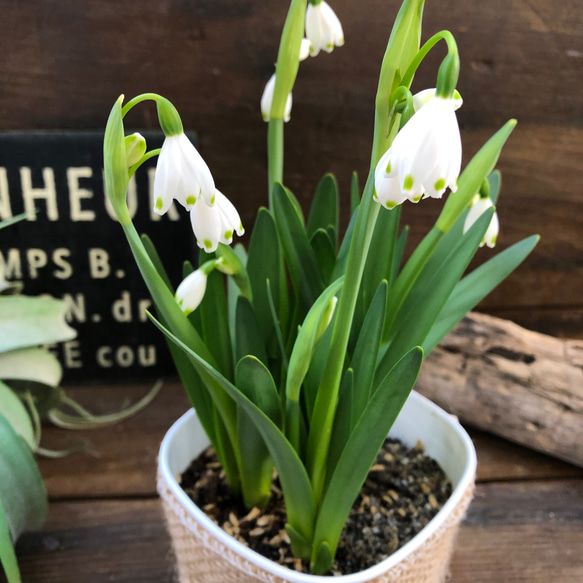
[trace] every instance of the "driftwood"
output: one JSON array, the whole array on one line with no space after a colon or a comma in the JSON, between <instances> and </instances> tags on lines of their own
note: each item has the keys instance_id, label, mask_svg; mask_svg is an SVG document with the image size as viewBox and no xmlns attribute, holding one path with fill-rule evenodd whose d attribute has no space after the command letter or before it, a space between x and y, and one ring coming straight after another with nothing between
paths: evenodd
<instances>
[{"instance_id":1,"label":"driftwood","mask_svg":"<svg viewBox=\"0 0 583 583\"><path fill-rule=\"evenodd\" d=\"M416 386L417 390L468 424L583 467L583 341L559 339L527 330L509 321L472 312L442 342L426 359Z\"/></svg>"}]
</instances>

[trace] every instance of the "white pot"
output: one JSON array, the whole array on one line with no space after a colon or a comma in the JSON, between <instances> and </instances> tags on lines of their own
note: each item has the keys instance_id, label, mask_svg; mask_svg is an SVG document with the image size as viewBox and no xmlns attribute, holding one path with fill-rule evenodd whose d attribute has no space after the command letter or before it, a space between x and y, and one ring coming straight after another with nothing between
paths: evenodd
<instances>
[{"instance_id":1,"label":"white pot","mask_svg":"<svg viewBox=\"0 0 583 583\"><path fill-rule=\"evenodd\" d=\"M209 583L262 581L272 583L330 583L332 578L304 574L288 569L269 560L235 540L214 523L192 502L179 485L179 476L210 443L194 411L190 410L174 423L163 440L159 454L158 490L160 494L177 561L180 583ZM455 418L413 391L389 434L411 447L421 440L427 454L438 462L452 482L453 490L451 497L430 523L409 542L385 560L362 572L333 578L334 583L394 582L405 583L439 583L445 579L456 533L471 499L476 467L476 453L470 438Z\"/></svg>"}]
</instances>

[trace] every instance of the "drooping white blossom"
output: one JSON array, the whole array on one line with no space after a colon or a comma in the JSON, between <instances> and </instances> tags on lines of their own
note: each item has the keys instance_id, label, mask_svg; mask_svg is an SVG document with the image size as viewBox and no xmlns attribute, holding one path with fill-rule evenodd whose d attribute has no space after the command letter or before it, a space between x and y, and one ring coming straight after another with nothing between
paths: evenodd
<instances>
[{"instance_id":1,"label":"drooping white blossom","mask_svg":"<svg viewBox=\"0 0 583 583\"><path fill-rule=\"evenodd\" d=\"M461 138L455 112L459 105L461 99L448 99L434 96L426 100L426 95L418 99L419 109L397 135L388 151L381 158L375 170L376 200L390 208L408 199L414 203L426 197L441 198L447 187L455 192L461 165Z\"/></svg>"},{"instance_id":2,"label":"drooping white blossom","mask_svg":"<svg viewBox=\"0 0 583 583\"><path fill-rule=\"evenodd\" d=\"M208 205L212 205L215 189L213 177L206 163L185 134L183 133L174 136L166 137L160 153L156 170L154 184L154 212L161 215L166 213L175 199L188 210L192 209L198 200L202 200Z\"/></svg>"},{"instance_id":3,"label":"drooping white blossom","mask_svg":"<svg viewBox=\"0 0 583 583\"><path fill-rule=\"evenodd\" d=\"M310 42L310 55L317 56L321 50L331 53L335 46L342 46L344 43L344 35L341 23L337 16L327 2L323 1L316 5L309 3L306 12L305 33Z\"/></svg>"},{"instance_id":4,"label":"drooping white blossom","mask_svg":"<svg viewBox=\"0 0 583 583\"><path fill-rule=\"evenodd\" d=\"M197 201L190 213L191 217L191 224L199 247L209 253L215 251L220 243L231 244L234 232L240 236L244 234L244 229L238 212L228 198L219 191L215 189L214 205L211 207L205 204L201 200Z\"/></svg>"},{"instance_id":5,"label":"drooping white blossom","mask_svg":"<svg viewBox=\"0 0 583 583\"><path fill-rule=\"evenodd\" d=\"M175 298L179 306L186 315L190 314L199 306L203 299L206 289L208 275L201 270L197 269L185 278L178 287L176 291Z\"/></svg>"},{"instance_id":6,"label":"drooping white blossom","mask_svg":"<svg viewBox=\"0 0 583 583\"><path fill-rule=\"evenodd\" d=\"M472 201L470 209L465 219L463 232L466 233L474 223L478 220L481 215L494 205L489 197L482 198L477 194ZM480 244L480 247L486 245L491 248L495 246L499 231L499 220L496 212L494 212L487 230Z\"/></svg>"},{"instance_id":7,"label":"drooping white blossom","mask_svg":"<svg viewBox=\"0 0 583 583\"><path fill-rule=\"evenodd\" d=\"M311 44L308 38L303 38L301 42L299 60L302 61L306 60L310 55L310 50Z\"/></svg>"},{"instance_id":8,"label":"drooping white blossom","mask_svg":"<svg viewBox=\"0 0 583 583\"><path fill-rule=\"evenodd\" d=\"M261 100L261 109L263 120L267 122L270 118L275 86L276 75L274 73L266 85ZM290 120L292 105L292 95L290 91L286 101L284 113L284 121L287 122Z\"/></svg>"},{"instance_id":9,"label":"drooping white blossom","mask_svg":"<svg viewBox=\"0 0 583 583\"><path fill-rule=\"evenodd\" d=\"M420 91L413 96L413 106L416 113L418 111L432 99L435 98L436 88L431 88ZM456 89L452 97L454 111L457 111L463 104L463 100L461 96Z\"/></svg>"}]
</instances>

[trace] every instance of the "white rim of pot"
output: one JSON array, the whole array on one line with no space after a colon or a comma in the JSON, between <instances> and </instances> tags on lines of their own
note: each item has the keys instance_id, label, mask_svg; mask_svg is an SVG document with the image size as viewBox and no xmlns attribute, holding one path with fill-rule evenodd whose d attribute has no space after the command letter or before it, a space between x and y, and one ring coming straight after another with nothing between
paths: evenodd
<instances>
[{"instance_id":1,"label":"white rim of pot","mask_svg":"<svg viewBox=\"0 0 583 583\"><path fill-rule=\"evenodd\" d=\"M431 521L412 539L386 559L367 569L356 573L334 577L306 574L291 570L268 559L237 541L216 524L192 501L181 487L169 467L169 453L176 435L184 424L189 423L196 414L192 408L181 416L171 427L166 434L160 447L158 465L161 476L172 493L192 517L215 537L245 559L278 577L294 583L328 583L332 580L342 583L361 583L382 575L398 564L411 554L430 538L444 523L447 518L460 502L466 491L473 482L477 465L476 452L470 437L455 417L451 415L417 392L413 391L409 398L428 408L456 433L463 447L463 451L467 459L463 473L451 496Z\"/></svg>"}]
</instances>

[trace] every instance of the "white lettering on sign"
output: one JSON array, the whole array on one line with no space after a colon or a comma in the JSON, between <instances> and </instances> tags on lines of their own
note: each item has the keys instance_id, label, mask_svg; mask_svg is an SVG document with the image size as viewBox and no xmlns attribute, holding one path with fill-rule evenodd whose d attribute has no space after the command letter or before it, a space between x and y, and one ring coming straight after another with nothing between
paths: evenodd
<instances>
[{"instance_id":1,"label":"white lettering on sign","mask_svg":"<svg viewBox=\"0 0 583 583\"><path fill-rule=\"evenodd\" d=\"M115 301L112 306L112 315L115 321L120 322L126 323L132 321L131 304L131 297L129 291L122 291L121 298Z\"/></svg>"},{"instance_id":2,"label":"white lettering on sign","mask_svg":"<svg viewBox=\"0 0 583 583\"><path fill-rule=\"evenodd\" d=\"M82 368L83 364L81 360L80 343L78 340L71 340L73 341L68 341L63 344L64 358L64 363L65 367L69 369L74 368Z\"/></svg>"},{"instance_id":3,"label":"white lettering on sign","mask_svg":"<svg viewBox=\"0 0 583 583\"><path fill-rule=\"evenodd\" d=\"M66 305L65 318L68 323L77 322L85 322L87 318L86 315L85 299L84 294L80 293L73 294L64 294L62 298Z\"/></svg>"},{"instance_id":4,"label":"white lettering on sign","mask_svg":"<svg viewBox=\"0 0 583 583\"><path fill-rule=\"evenodd\" d=\"M46 252L41 249L28 249L26 253L26 257L28 266L29 275L31 279L37 279L39 274L39 270L47 265L48 261Z\"/></svg>"},{"instance_id":5,"label":"white lettering on sign","mask_svg":"<svg viewBox=\"0 0 583 583\"><path fill-rule=\"evenodd\" d=\"M24 209L28 214L28 220L32 221L36 221L35 200L45 200L47 217L51 221L57 221L59 217L58 210L54 172L52 168L43 168L42 172L44 187L33 188L31 167L21 167L20 171L22 194L24 205Z\"/></svg>"},{"instance_id":6,"label":"white lettering on sign","mask_svg":"<svg viewBox=\"0 0 583 583\"><path fill-rule=\"evenodd\" d=\"M157 360L156 347L153 345L144 346L140 345L136 348L127 345L123 345L116 348L109 346L102 346L97 349L96 354L96 361L99 366L103 368L111 368L116 365L122 368L126 368L130 367L137 362L140 367L146 367L155 366Z\"/></svg>"},{"instance_id":7,"label":"white lettering on sign","mask_svg":"<svg viewBox=\"0 0 583 583\"><path fill-rule=\"evenodd\" d=\"M68 279L73 275L73 270L70 262L65 259L70 257L71 253L69 249L63 248L59 248L54 250L53 255L53 261L55 265L60 269L53 270L53 276L58 279Z\"/></svg>"},{"instance_id":8,"label":"white lettering on sign","mask_svg":"<svg viewBox=\"0 0 583 583\"><path fill-rule=\"evenodd\" d=\"M6 255L0 250L0 271L6 279L13 280L17 280L22 279L22 267L20 253L20 249L9 249Z\"/></svg>"},{"instance_id":9,"label":"white lettering on sign","mask_svg":"<svg viewBox=\"0 0 583 583\"><path fill-rule=\"evenodd\" d=\"M111 269L109 263L109 256L106 250L99 248L91 248L88 253L90 277L93 279L105 279L110 275Z\"/></svg>"},{"instance_id":10,"label":"white lettering on sign","mask_svg":"<svg viewBox=\"0 0 583 583\"><path fill-rule=\"evenodd\" d=\"M81 188L79 184L79 179L84 178L91 178L93 174L91 167L82 167L78 168L67 168L67 181L69 190L70 206L70 214L71 220L75 222L82 221L95 221L95 211L82 208L82 199L93 199L93 192L85 188Z\"/></svg>"},{"instance_id":11,"label":"white lettering on sign","mask_svg":"<svg viewBox=\"0 0 583 583\"><path fill-rule=\"evenodd\" d=\"M7 173L5 168L0 168L0 220L5 220L11 218L12 214L9 193L8 182L7 177Z\"/></svg>"}]
</instances>

